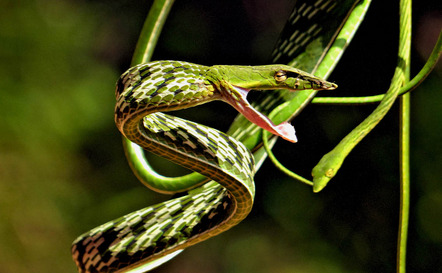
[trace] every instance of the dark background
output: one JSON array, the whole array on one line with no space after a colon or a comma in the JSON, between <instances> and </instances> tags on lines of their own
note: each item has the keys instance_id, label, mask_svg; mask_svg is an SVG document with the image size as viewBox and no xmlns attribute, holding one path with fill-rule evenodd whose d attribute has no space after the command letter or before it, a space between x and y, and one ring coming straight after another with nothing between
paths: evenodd
<instances>
[{"instance_id":1,"label":"dark background","mask_svg":"<svg viewBox=\"0 0 442 273\"><path fill-rule=\"evenodd\" d=\"M25 0L0 2L0 273L43 272L77 272L70 256L70 244L82 232L129 212L168 199L144 188L131 173L123 154L120 135L113 123L114 85L117 78L129 65L135 44L150 5L149 1L112 1ZM287 178L267 161L256 175L257 194L254 209L248 218L232 230L186 250L171 262L154 272L281 272L394 272L399 204L398 149L398 110L397 103L379 126L351 153L339 173L321 193L313 195L311 188ZM271 51L294 3L288 0L264 1L194 1L175 2L153 59L175 59L204 64L264 64L269 62ZM408 251L408 272L442 272L442 225L441 148L442 122L441 69L440 65L412 95L411 168L411 208ZM325 95L358 96L384 93L395 68L398 33L398 3L394 1L374 1L359 31L334 72L329 79L339 85L339 89ZM280 140L274 150L280 161L306 178L322 156L373 110L375 106L326 106L310 105L294 121L300 143L293 144ZM412 76L418 72L433 47L442 24L440 1L420 0L413 4ZM226 104L212 103L180 114L192 119L225 130L237 112ZM166 174L180 174L183 170L153 157L155 164Z\"/></svg>"}]
</instances>

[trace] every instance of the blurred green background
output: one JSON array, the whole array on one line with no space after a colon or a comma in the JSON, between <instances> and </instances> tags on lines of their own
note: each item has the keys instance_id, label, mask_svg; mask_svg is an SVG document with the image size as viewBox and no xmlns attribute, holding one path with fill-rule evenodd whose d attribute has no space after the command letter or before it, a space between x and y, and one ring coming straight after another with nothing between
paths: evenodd
<instances>
[{"instance_id":1,"label":"blurred green background","mask_svg":"<svg viewBox=\"0 0 442 273\"><path fill-rule=\"evenodd\" d=\"M117 78L128 67L139 32L151 1L5 0L0 5L0 273L77 272L70 256L70 244L78 235L100 224L129 212L168 199L145 188L136 180L124 158L120 135L113 123L114 85ZM323 192L314 195L310 188L288 179L267 162L256 176L257 194L255 207L249 217L237 227L217 237L186 250L171 262L154 272L227 272L231 273L262 272L394 272L398 215L398 110L396 105L387 117L350 155L340 172ZM263 64L268 62L273 47L293 4L290 0L210 1L176 1L153 59L178 59L204 64ZM408 272L442 272L442 147L442 117L441 68L440 64L430 76L412 95L412 193L408 253ZM398 16L396 1L374 1L360 30L330 79L339 84L339 89L329 94L341 96L378 94L387 90L396 60ZM368 114L375 106L317 106L311 105L293 122L298 132L299 144L278 141L274 151L286 165L307 177L317 161ZM441 1L421 0L413 4L413 25L412 74L416 73L433 47L442 23ZM220 129L226 129L236 113L227 104L213 103L180 114ZM180 174L182 170L160 159L151 158L165 174Z\"/></svg>"}]
</instances>

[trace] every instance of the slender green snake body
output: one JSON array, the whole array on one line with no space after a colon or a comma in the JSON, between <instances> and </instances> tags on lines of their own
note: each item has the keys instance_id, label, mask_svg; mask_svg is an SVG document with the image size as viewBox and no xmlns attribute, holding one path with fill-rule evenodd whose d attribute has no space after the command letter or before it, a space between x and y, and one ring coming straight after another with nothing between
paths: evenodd
<instances>
[{"instance_id":1,"label":"slender green snake body","mask_svg":"<svg viewBox=\"0 0 442 273\"><path fill-rule=\"evenodd\" d=\"M182 190L198 188L181 197L134 212L100 226L82 235L73 243L72 250L74 259L80 272L125 272L149 263L214 236L229 229L244 219L252 208L254 196L254 185L253 178L255 171L252 154L242 143L221 132L203 125L168 115L160 112L186 108L215 100L221 100L230 104L252 122L267 130L292 142L297 142L293 127L287 123L275 125L266 117L251 107L246 98L249 90L287 89L292 91L308 89L335 89L336 85L297 69L283 65L251 66L206 66L176 61L157 61L132 67L121 76L117 84L116 92L117 102L115 110L115 119L117 127L124 136L149 151L202 174L212 181L202 185L186 185Z\"/></svg>"}]
</instances>

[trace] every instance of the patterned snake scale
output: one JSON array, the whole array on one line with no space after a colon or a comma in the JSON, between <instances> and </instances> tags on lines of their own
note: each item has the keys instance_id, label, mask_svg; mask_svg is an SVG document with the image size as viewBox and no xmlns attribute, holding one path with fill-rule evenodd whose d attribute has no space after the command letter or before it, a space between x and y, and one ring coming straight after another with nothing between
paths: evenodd
<instances>
[{"instance_id":1,"label":"patterned snake scale","mask_svg":"<svg viewBox=\"0 0 442 273\"><path fill-rule=\"evenodd\" d=\"M103 272L125 272L212 237L235 226L247 216L252 208L255 190L253 179L255 172L252 154L243 144L228 135L209 127L159 112L187 108L215 100L222 100L230 104L247 117L251 121L276 134L293 141L294 133L290 124L286 123L276 126L266 117L253 109L246 99L247 92L253 89L287 89L291 90L316 89L335 89L337 85L322 80L312 75L284 65L256 66L205 66L176 61L157 61L132 67L121 76L117 83L115 117L117 127L125 137L149 151L208 177L213 180L184 196L136 211L88 231L75 240L72 247L72 254L80 273Z\"/></svg>"}]
</instances>

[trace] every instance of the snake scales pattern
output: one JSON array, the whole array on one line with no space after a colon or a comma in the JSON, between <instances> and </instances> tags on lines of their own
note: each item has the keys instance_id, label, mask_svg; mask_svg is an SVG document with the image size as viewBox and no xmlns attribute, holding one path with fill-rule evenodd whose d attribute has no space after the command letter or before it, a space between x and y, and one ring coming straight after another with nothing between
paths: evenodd
<instances>
[{"instance_id":1,"label":"snake scales pattern","mask_svg":"<svg viewBox=\"0 0 442 273\"><path fill-rule=\"evenodd\" d=\"M198 104L204 102L202 99L214 93L210 88L202 90L201 86L208 85L207 79L195 77L201 67L181 62L155 62L143 66L132 68L120 77L116 89L117 101L115 120L117 124L130 124L131 129L125 130L127 137L152 152L206 175L214 180L222 182L234 179L244 181L244 184L226 183L222 186L214 182L204 185L201 193L191 194L134 212L100 226L82 235L73 243L72 252L80 272L115 272L130 265L134 266L147 257L151 260L196 243L230 228L246 217L252 207L254 192L253 176L254 172L253 156L242 144L224 133L202 125L161 113L145 115L149 112L174 108L174 103L183 103L182 98L194 98L191 103ZM175 96L171 97L169 92L161 91L165 84L169 86L168 91L173 90ZM152 102L146 99L151 98L158 107L148 107ZM132 122L131 117L141 117L142 122L138 119ZM219 172L220 167L227 171ZM224 186L230 187L229 192Z\"/></svg>"}]
</instances>

